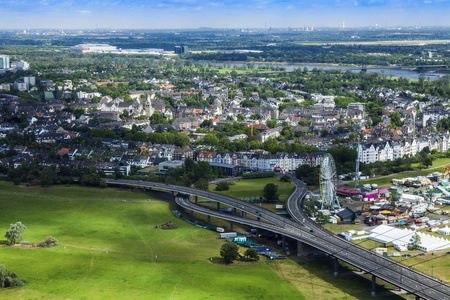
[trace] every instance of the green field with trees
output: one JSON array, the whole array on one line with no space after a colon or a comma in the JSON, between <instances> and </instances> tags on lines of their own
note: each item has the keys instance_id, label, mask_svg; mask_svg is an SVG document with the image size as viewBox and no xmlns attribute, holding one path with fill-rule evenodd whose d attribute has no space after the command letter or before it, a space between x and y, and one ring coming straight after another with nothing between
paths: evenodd
<instances>
[{"instance_id":1,"label":"green field with trees","mask_svg":"<svg viewBox=\"0 0 450 300\"><path fill-rule=\"evenodd\" d=\"M170 211L175 205L136 191L90 188L88 193L70 186L41 189L39 196L33 194L25 195L33 189L2 182L2 196L0 200L0 228L5 232L10 225L20 221L28 228L21 233L26 244L7 246L6 241L0 245L0 263L27 281L22 287L0 289L0 298L5 299L134 299L148 299L149 295L156 299L205 299L210 298L233 299L272 299L277 298L294 299L360 299L369 298L370 282L363 278L356 277L360 283L356 288L353 277L332 278L332 268L316 260L296 260L270 261L263 257L257 261L245 248L239 248L248 258L226 265L220 255L220 249L224 242L218 239L218 234L189 224L175 217ZM110 200L115 193L121 193L121 197L146 200L151 197L151 202L86 201L95 198ZM52 247L33 246L50 235L56 238L60 244ZM171 230L156 229L155 225L176 224ZM74 199L67 199L68 194Z\"/></svg>"}]
</instances>

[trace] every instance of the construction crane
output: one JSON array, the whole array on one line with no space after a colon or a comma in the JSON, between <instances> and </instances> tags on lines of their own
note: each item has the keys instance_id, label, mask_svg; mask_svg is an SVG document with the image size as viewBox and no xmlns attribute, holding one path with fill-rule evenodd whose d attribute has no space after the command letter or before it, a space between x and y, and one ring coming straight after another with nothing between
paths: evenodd
<instances>
[{"instance_id":1,"label":"construction crane","mask_svg":"<svg viewBox=\"0 0 450 300\"><path fill-rule=\"evenodd\" d=\"M254 122L250 124L249 125L251 129L251 135L253 138L253 126L262 123L260 122Z\"/></svg>"},{"instance_id":2,"label":"construction crane","mask_svg":"<svg viewBox=\"0 0 450 300\"><path fill-rule=\"evenodd\" d=\"M450 164L447 164L443 169L442 173L448 175L446 174L450 174Z\"/></svg>"}]
</instances>

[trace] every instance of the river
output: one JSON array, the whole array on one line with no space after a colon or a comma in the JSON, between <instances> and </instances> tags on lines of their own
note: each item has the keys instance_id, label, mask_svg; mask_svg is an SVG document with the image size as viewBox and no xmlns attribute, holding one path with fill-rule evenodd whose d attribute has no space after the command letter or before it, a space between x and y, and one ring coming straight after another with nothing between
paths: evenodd
<instances>
[{"instance_id":1,"label":"river","mask_svg":"<svg viewBox=\"0 0 450 300\"><path fill-rule=\"evenodd\" d=\"M405 70L386 68L374 68L368 67L367 70L369 72L374 72L387 77L402 77L408 79L419 80L419 74L424 74L426 80L433 80L449 74L444 73L440 73L431 71L420 73L416 71L409 70ZM285 68L286 71L292 71L299 68L305 68L305 67L309 70L316 68L326 70L340 70L345 71L349 70L353 72L360 72L361 68L347 66L343 66L328 64L313 64L301 63L297 64L281 63L251 63L256 69L259 66L280 67ZM250 63L231 62L225 62L223 63L211 63L214 65L237 67L247 66Z\"/></svg>"}]
</instances>

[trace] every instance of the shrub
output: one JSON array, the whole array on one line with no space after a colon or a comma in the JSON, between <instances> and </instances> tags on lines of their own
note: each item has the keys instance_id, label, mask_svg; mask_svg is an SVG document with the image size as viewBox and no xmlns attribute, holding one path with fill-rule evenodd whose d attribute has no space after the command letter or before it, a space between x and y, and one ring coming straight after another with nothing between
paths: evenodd
<instances>
[{"instance_id":1,"label":"shrub","mask_svg":"<svg viewBox=\"0 0 450 300\"><path fill-rule=\"evenodd\" d=\"M25 278L19 279L17 278L17 274L11 271L7 270L4 264L0 265L0 288L4 288L18 286L22 286L27 282Z\"/></svg>"},{"instance_id":2,"label":"shrub","mask_svg":"<svg viewBox=\"0 0 450 300\"><path fill-rule=\"evenodd\" d=\"M55 237L49 236L48 236L45 240L39 243L39 247L51 247L55 246L59 244L57 239Z\"/></svg>"},{"instance_id":3,"label":"shrub","mask_svg":"<svg viewBox=\"0 0 450 300\"><path fill-rule=\"evenodd\" d=\"M230 189L230 183L228 182L220 182L220 184L219 182L215 188L216 191L226 191Z\"/></svg>"},{"instance_id":4,"label":"shrub","mask_svg":"<svg viewBox=\"0 0 450 300\"><path fill-rule=\"evenodd\" d=\"M157 228L164 229L174 229L178 228L177 224L171 221L167 222L159 226L157 226Z\"/></svg>"},{"instance_id":5,"label":"shrub","mask_svg":"<svg viewBox=\"0 0 450 300\"><path fill-rule=\"evenodd\" d=\"M275 177L276 173L274 172L261 172L259 173L254 173L244 174L241 176L245 179L249 179L264 178L268 178Z\"/></svg>"},{"instance_id":6,"label":"shrub","mask_svg":"<svg viewBox=\"0 0 450 300\"><path fill-rule=\"evenodd\" d=\"M284 175L280 178L280 182L285 182L290 183L291 181L290 177L286 175Z\"/></svg>"}]
</instances>

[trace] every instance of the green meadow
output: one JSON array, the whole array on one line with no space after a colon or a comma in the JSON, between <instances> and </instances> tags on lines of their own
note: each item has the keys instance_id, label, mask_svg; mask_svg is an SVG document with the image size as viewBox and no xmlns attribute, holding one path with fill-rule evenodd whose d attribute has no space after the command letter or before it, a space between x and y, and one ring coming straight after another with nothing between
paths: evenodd
<instances>
[{"instance_id":1,"label":"green meadow","mask_svg":"<svg viewBox=\"0 0 450 300\"><path fill-rule=\"evenodd\" d=\"M217 238L219 234L192 225L177 218L171 213L171 209L178 209L174 203L162 201L142 192L113 189L98 189L69 186L48 188L16 186L0 181L0 229L2 237L9 224L21 221L28 227L22 236L29 244L38 243L51 234L59 240L59 245L52 248L40 248L23 245L10 246L0 245L0 263L28 280L25 286L11 289L0 289L0 299L326 299L370 299L370 281L358 276L332 277L332 265L316 259L299 259L295 257L281 261L270 261L263 257L257 262L237 261L230 265L225 265L219 255L219 250L224 241ZM155 225L160 225L168 221L174 221L179 227L173 230L154 229ZM148 200L153 201L122 202L121 199ZM86 201L88 199L120 200L114 201Z\"/></svg>"},{"instance_id":2,"label":"green meadow","mask_svg":"<svg viewBox=\"0 0 450 300\"><path fill-rule=\"evenodd\" d=\"M241 179L233 182L234 184L230 185L230 190L218 192L219 193L241 199L244 198L258 198L263 196L263 190L265 185L269 183L275 183L278 187L279 199L283 201L287 200L288 196L294 191L295 187L295 183L290 183L280 182L280 177L275 177L271 178L249 179ZM216 184L209 187L211 191L215 191Z\"/></svg>"}]
</instances>

